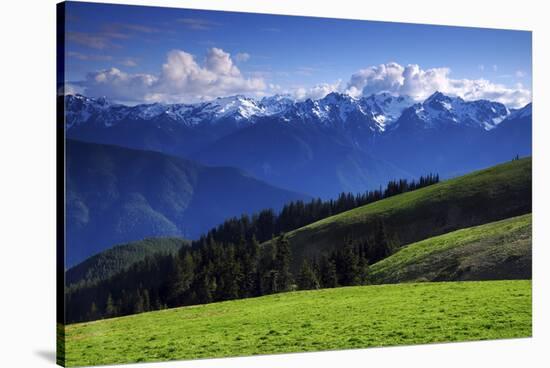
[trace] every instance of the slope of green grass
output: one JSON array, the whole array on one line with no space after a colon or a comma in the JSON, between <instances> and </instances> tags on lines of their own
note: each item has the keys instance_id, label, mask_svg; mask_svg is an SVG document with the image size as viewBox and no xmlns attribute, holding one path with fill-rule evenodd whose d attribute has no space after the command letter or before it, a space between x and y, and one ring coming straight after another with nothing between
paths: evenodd
<instances>
[{"instance_id":1,"label":"slope of green grass","mask_svg":"<svg viewBox=\"0 0 550 368\"><path fill-rule=\"evenodd\" d=\"M345 212L319 221L288 233L288 237L292 247L293 263L292 267L295 272L304 257L312 257L341 245L350 237L356 241L372 240L377 223L382 222L389 241L395 248L462 228L478 225L528 213L532 208L531 157L499 165L417 190L392 197Z\"/></svg>"},{"instance_id":2,"label":"slope of green grass","mask_svg":"<svg viewBox=\"0 0 550 368\"><path fill-rule=\"evenodd\" d=\"M523 337L531 336L531 281L504 281L427 283L354 287L285 293L256 298L152 312L131 316L66 326L66 365L71 366L231 356L371 347L392 345Z\"/></svg>"},{"instance_id":3,"label":"slope of green grass","mask_svg":"<svg viewBox=\"0 0 550 368\"><path fill-rule=\"evenodd\" d=\"M531 273L532 216L529 214L483 225L459 230L431 238L405 246L396 253L373 265L370 269L369 278L371 283L390 283L422 281L490 280L495 279L531 279Z\"/></svg>"},{"instance_id":4,"label":"slope of green grass","mask_svg":"<svg viewBox=\"0 0 550 368\"><path fill-rule=\"evenodd\" d=\"M174 254L183 246L189 244L189 241L178 238L152 238L139 241L118 245L99 253L72 267L66 271L66 282L67 286L82 284L93 284L109 278L119 273L124 271L134 264L154 255L161 255Z\"/></svg>"}]
</instances>

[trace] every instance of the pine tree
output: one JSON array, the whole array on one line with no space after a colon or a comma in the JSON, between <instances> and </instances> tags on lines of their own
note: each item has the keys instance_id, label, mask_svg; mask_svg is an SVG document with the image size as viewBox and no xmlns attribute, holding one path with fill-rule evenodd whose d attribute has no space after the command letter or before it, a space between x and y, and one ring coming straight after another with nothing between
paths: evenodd
<instances>
[{"instance_id":1,"label":"pine tree","mask_svg":"<svg viewBox=\"0 0 550 368\"><path fill-rule=\"evenodd\" d=\"M90 315L89 319L92 320L96 319L98 316L98 309L95 303L96 302L92 302L90 309L89 315Z\"/></svg>"},{"instance_id":2,"label":"pine tree","mask_svg":"<svg viewBox=\"0 0 550 368\"><path fill-rule=\"evenodd\" d=\"M134 308L133 313L142 313L144 310L144 303L142 295L139 289L137 289L136 292L134 299Z\"/></svg>"},{"instance_id":3,"label":"pine tree","mask_svg":"<svg viewBox=\"0 0 550 368\"><path fill-rule=\"evenodd\" d=\"M303 290L318 289L320 288L319 280L310 262L306 259L304 259L298 276L297 281L298 288Z\"/></svg>"},{"instance_id":4,"label":"pine tree","mask_svg":"<svg viewBox=\"0 0 550 368\"><path fill-rule=\"evenodd\" d=\"M362 256L359 258L358 265L358 271L359 281L360 285L366 285L368 282L369 269L367 257Z\"/></svg>"},{"instance_id":5,"label":"pine tree","mask_svg":"<svg viewBox=\"0 0 550 368\"><path fill-rule=\"evenodd\" d=\"M338 280L336 268L334 261L330 259L324 254L321 258L319 266L320 272L319 270L320 278L320 283L323 288L333 288L338 286Z\"/></svg>"},{"instance_id":6,"label":"pine tree","mask_svg":"<svg viewBox=\"0 0 550 368\"><path fill-rule=\"evenodd\" d=\"M374 241L371 245L370 255L370 259L371 263L375 263L391 255L392 251L391 247L387 239L384 225L382 220L378 220L375 226L375 232Z\"/></svg>"},{"instance_id":7,"label":"pine tree","mask_svg":"<svg viewBox=\"0 0 550 368\"><path fill-rule=\"evenodd\" d=\"M112 317L116 315L117 315L117 309L115 305L114 304L113 299L111 293L109 293L108 296L106 304L105 312L105 316L108 317Z\"/></svg>"},{"instance_id":8,"label":"pine tree","mask_svg":"<svg viewBox=\"0 0 550 368\"><path fill-rule=\"evenodd\" d=\"M149 293L147 289L144 289L142 293L142 301L143 299L142 305L143 311L147 311L151 310L151 305L150 300Z\"/></svg>"},{"instance_id":9,"label":"pine tree","mask_svg":"<svg viewBox=\"0 0 550 368\"><path fill-rule=\"evenodd\" d=\"M258 276L258 272L257 268L260 251L259 241L257 241L254 235L251 240L246 243L246 247L243 258L242 265L243 263L242 270L243 275L242 290L245 297L258 295L258 289L259 283Z\"/></svg>"},{"instance_id":10,"label":"pine tree","mask_svg":"<svg viewBox=\"0 0 550 368\"><path fill-rule=\"evenodd\" d=\"M276 282L276 287L277 291L286 291L290 289L292 284L292 276L290 270L291 254L290 249L290 245L287 238L285 234L281 234L277 239L275 243L275 250L274 269L277 273Z\"/></svg>"},{"instance_id":11,"label":"pine tree","mask_svg":"<svg viewBox=\"0 0 550 368\"><path fill-rule=\"evenodd\" d=\"M168 304L172 306L178 306L182 304L184 300L185 294L189 289L193 280L195 267L193 258L190 252L188 252L183 255L183 259L177 256L172 257L168 274L169 274L168 285L168 294L167 296Z\"/></svg>"},{"instance_id":12,"label":"pine tree","mask_svg":"<svg viewBox=\"0 0 550 368\"><path fill-rule=\"evenodd\" d=\"M351 239L342 248L337 254L337 269L339 277L339 284L346 286L355 285L359 284L359 277L358 260L353 247Z\"/></svg>"}]
</instances>

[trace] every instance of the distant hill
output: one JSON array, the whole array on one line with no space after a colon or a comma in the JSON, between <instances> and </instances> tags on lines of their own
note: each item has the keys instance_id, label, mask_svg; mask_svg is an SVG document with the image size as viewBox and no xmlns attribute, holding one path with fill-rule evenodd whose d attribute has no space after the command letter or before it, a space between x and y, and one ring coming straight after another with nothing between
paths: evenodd
<instances>
[{"instance_id":1,"label":"distant hill","mask_svg":"<svg viewBox=\"0 0 550 368\"><path fill-rule=\"evenodd\" d=\"M532 212L532 178L531 158L525 158L496 166L414 191L398 195L333 216L295 230L287 234L291 246L293 259L292 270L297 271L304 257L312 258L344 244L347 239L355 241L372 241L376 227L382 223L389 244L395 248L462 228L483 224Z\"/></svg>"},{"instance_id":2,"label":"distant hill","mask_svg":"<svg viewBox=\"0 0 550 368\"><path fill-rule=\"evenodd\" d=\"M181 247L189 244L188 241L177 238L157 238L153 239L146 239L131 243L118 245L97 254L89 258L66 271L65 276L65 282L67 287L83 283L90 285L104 280L124 271L134 264L139 262L148 257L159 255L175 254Z\"/></svg>"},{"instance_id":3,"label":"distant hill","mask_svg":"<svg viewBox=\"0 0 550 368\"><path fill-rule=\"evenodd\" d=\"M191 161L154 152L136 150L119 147L68 140L66 165L67 237L66 266L70 267L90 256L115 245L151 237L177 236L191 239L230 217L253 212L266 208L278 209L287 202L300 199L309 200L309 196L281 189L256 179L237 169L225 167L206 167Z\"/></svg>"},{"instance_id":4,"label":"distant hill","mask_svg":"<svg viewBox=\"0 0 550 368\"><path fill-rule=\"evenodd\" d=\"M426 281L449 281L515 279L530 279L532 275L531 265L532 257L532 215L528 214L479 226L462 229L405 246L396 253L371 266L369 274L369 282L379 284Z\"/></svg>"}]
</instances>

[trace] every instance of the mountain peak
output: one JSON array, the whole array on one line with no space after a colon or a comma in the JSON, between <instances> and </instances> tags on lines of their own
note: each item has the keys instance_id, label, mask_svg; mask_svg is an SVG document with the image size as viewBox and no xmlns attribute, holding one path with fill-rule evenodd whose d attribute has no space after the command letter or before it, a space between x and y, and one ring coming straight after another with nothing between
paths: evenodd
<instances>
[{"instance_id":1,"label":"mountain peak","mask_svg":"<svg viewBox=\"0 0 550 368\"><path fill-rule=\"evenodd\" d=\"M453 97L446 95L439 91L436 91L423 102L413 106L414 112L418 119L424 123L424 127L429 128L433 128L451 125L460 125L472 128L481 128L485 130L490 130L494 128L508 116L510 112L503 104L485 100L465 101L460 96Z\"/></svg>"}]
</instances>

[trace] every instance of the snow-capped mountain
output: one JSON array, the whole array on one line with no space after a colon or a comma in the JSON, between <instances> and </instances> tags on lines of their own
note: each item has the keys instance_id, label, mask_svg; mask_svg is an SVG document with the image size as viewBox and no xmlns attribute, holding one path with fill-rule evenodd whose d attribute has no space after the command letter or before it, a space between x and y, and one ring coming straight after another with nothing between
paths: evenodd
<instances>
[{"instance_id":1,"label":"snow-capped mountain","mask_svg":"<svg viewBox=\"0 0 550 368\"><path fill-rule=\"evenodd\" d=\"M287 121L317 122L326 125L344 124L348 122L362 123L380 132L396 120L404 109L412 105L413 101L409 97L403 96L395 97L385 93L357 99L345 94L332 93L321 99L315 100L296 101L288 95L274 95L257 100L240 95L228 97L221 97L211 101L192 104L166 104L158 103L127 106L111 103L102 97L96 99L78 95L70 95L65 98L67 130L88 122L110 127L124 120L157 121L162 120L176 122L189 127L215 123L226 120L244 123L254 123L258 118L275 116Z\"/></svg>"},{"instance_id":2,"label":"snow-capped mountain","mask_svg":"<svg viewBox=\"0 0 550 368\"><path fill-rule=\"evenodd\" d=\"M328 198L342 191L357 192L386 183L389 178L420 176L429 172L438 172L442 177L455 175L511 159L517 155L528 155L531 151L531 105L511 112L505 105L485 100L469 101L437 92L422 102L415 102L411 98L384 93L358 98L340 93L330 93L322 99L298 101L287 95L275 95L258 100L242 96L233 96L192 104L164 104L158 103L126 106L110 102L102 98L90 98L78 95L65 97L67 137L78 140L152 151L193 159L206 165L235 167L272 184L299 192Z\"/></svg>"},{"instance_id":3,"label":"snow-capped mountain","mask_svg":"<svg viewBox=\"0 0 550 368\"><path fill-rule=\"evenodd\" d=\"M486 100L466 101L459 97L451 97L439 92L435 92L423 102L414 105L405 111L403 114L402 120L414 121L418 128L421 127L429 129L448 126L462 126L472 128L480 128L488 131L493 129L507 117L510 115L510 110L503 104Z\"/></svg>"},{"instance_id":4,"label":"snow-capped mountain","mask_svg":"<svg viewBox=\"0 0 550 368\"><path fill-rule=\"evenodd\" d=\"M225 119L233 119L237 121L245 121L255 117L265 115L267 109L262 104L255 100L241 95L220 98L207 102L192 104L166 104L158 103L127 106L111 103L104 98L90 98L80 95L70 95L65 98L66 114L66 125L68 129L89 122L96 122L108 127L112 126L124 120L139 120L146 121L167 120L180 123L186 126L193 126L205 123L212 124Z\"/></svg>"},{"instance_id":5,"label":"snow-capped mountain","mask_svg":"<svg viewBox=\"0 0 550 368\"><path fill-rule=\"evenodd\" d=\"M532 115L532 103L530 103L525 106L512 112L507 118L507 120L516 119L521 119L530 118Z\"/></svg>"},{"instance_id":6,"label":"snow-capped mountain","mask_svg":"<svg viewBox=\"0 0 550 368\"><path fill-rule=\"evenodd\" d=\"M192 104L167 104L157 103L126 106L110 102L104 98L91 98L79 95L70 95L65 97L66 115L66 125L68 129L90 122L106 127L110 127L124 120L157 121L162 120L174 122L190 127L230 120L244 124L252 124L262 117L279 117L283 121L293 121L321 123L325 125L340 126L348 123L363 124L380 133L385 131L402 117L408 120L415 120L419 128L433 128L449 125L459 125L487 130L493 129L508 116L517 112L512 112L503 104L486 100L466 101L459 97L450 97L438 91L419 104L407 96L394 96L388 93L374 94L368 97L354 98L345 94L333 92L318 100L295 101L288 95L275 95L257 100L240 95L218 98L211 101Z\"/></svg>"},{"instance_id":7,"label":"snow-capped mountain","mask_svg":"<svg viewBox=\"0 0 550 368\"><path fill-rule=\"evenodd\" d=\"M264 110L264 114L270 116L268 115L273 115L285 112L297 101L291 96L287 94L278 94L262 98L260 102Z\"/></svg>"},{"instance_id":8,"label":"snow-capped mountain","mask_svg":"<svg viewBox=\"0 0 550 368\"><path fill-rule=\"evenodd\" d=\"M394 96L386 92L378 94L373 94L368 97L363 97L360 102L365 111L370 111L374 118L384 130L398 119L406 108L410 107L414 104L414 100L408 96Z\"/></svg>"}]
</instances>

